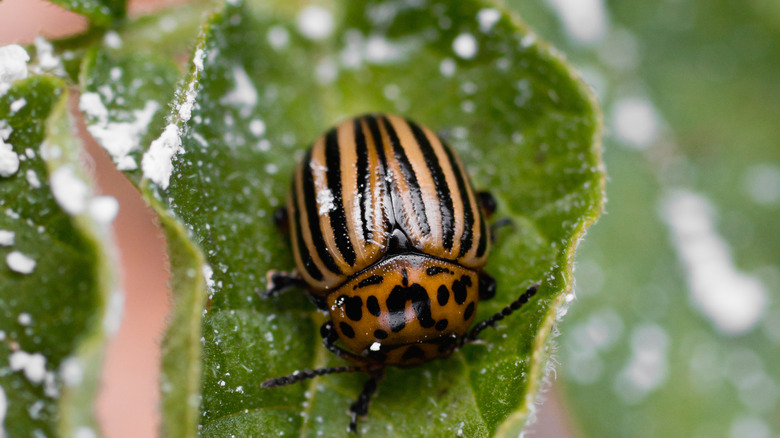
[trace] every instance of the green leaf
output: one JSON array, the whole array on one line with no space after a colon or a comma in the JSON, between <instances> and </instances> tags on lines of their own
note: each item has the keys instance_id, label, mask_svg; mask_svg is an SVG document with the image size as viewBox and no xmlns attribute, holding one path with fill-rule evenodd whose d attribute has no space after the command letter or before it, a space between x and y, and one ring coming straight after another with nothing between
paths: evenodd
<instances>
[{"instance_id":1,"label":"green leaf","mask_svg":"<svg viewBox=\"0 0 780 438\"><path fill-rule=\"evenodd\" d=\"M535 40L518 20L491 3L469 1L428 7L354 3L334 5L323 13L334 21L320 40L316 29L300 32L296 23L316 9L303 13L297 4L252 3L248 7L230 6L209 20L193 59L192 70L179 87L165 129L136 163L144 167L143 193L160 214L170 240L176 316L165 337L180 340L165 353L165 377L164 392L168 430L177 437L196 426L185 423L190 411L172 416L171 406L189 409L200 393L200 435L209 436L261 434L342 435L348 422L345 411L361 389L364 375L329 376L290 387L269 390L259 387L263 380L304 368L344 364L321 347L318 330L324 319L299 291L265 303L256 298L267 270L293 268L288 242L271 223L274 210L284 203L293 168L306 146L335 122L363 112L399 112L447 135L467 165L478 187L490 189L499 201L498 216L512 218L514 226L503 231L486 270L498 279L499 294L478 309L482 319L501 309L537 280L543 282L539 294L527 307L484 335L486 344L468 346L449 359L406 370L391 369L360 428L371 436L428 435L515 436L522 429L547 363L551 328L571 286L571 264L575 244L601 211L603 180L599 149L599 117L591 97L566 64L543 43ZM500 19L481 30L478 12L495 7ZM84 73L88 91L100 87L100 68ZM192 361L199 353L203 338L201 388L191 388L201 365ZM163 172L165 162L165 153L173 156L171 173ZM205 309L200 306L204 285L209 284ZM468 45L472 38L478 51L472 57ZM131 108L138 109L148 97L138 98Z\"/></svg>"},{"instance_id":2,"label":"green leaf","mask_svg":"<svg viewBox=\"0 0 780 438\"><path fill-rule=\"evenodd\" d=\"M68 95L61 80L48 77L34 77L16 83L0 100L0 130L10 134L5 141L20 158L19 170L7 177L0 177L0 228L4 236L0 252L0 391L6 400L5 422L0 427L9 436L81 436L96 429L93 411L103 354L106 333L118 327L121 298L115 291L114 275L111 267L113 250L102 213L111 213L110 200L92 197L91 187L79 162L80 145L72 136L73 127L67 113Z\"/></svg>"},{"instance_id":3,"label":"green leaf","mask_svg":"<svg viewBox=\"0 0 780 438\"><path fill-rule=\"evenodd\" d=\"M126 0L48 0L53 3L77 13L85 16L96 25L107 26L114 22L124 18L126 14Z\"/></svg>"},{"instance_id":4,"label":"green leaf","mask_svg":"<svg viewBox=\"0 0 780 438\"><path fill-rule=\"evenodd\" d=\"M696 0L669 10L662 2L611 2L606 10L611 22L603 40L589 48L567 38L552 12L532 2L514 1L511 5L549 25L537 29L569 54L569 58L592 71L613 121L620 112L619 102L626 98L641 99L660 120L655 139L638 150L616 135L606 137L610 172L610 213L590 232L577 261L578 302L561 325L559 387L582 436L606 437L729 436L775 436L780 430L778 378L780 374L780 280L777 267L780 237L775 231L779 219L780 133L771 114L780 114L780 84L775 78L780 59L780 24L776 2L753 2L742 8L729 1Z\"/></svg>"}]
</instances>

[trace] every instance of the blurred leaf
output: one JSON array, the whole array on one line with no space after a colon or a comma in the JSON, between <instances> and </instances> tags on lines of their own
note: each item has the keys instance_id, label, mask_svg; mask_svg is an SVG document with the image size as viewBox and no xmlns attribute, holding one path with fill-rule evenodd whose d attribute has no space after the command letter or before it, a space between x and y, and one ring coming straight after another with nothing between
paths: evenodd
<instances>
[{"instance_id":1,"label":"blurred leaf","mask_svg":"<svg viewBox=\"0 0 780 438\"><path fill-rule=\"evenodd\" d=\"M93 411L103 354L106 332L117 328L121 301L111 294L115 286L111 267L112 251L107 230L89 212L106 213L105 205L92 198L90 185L79 162L80 146L72 136L72 125L67 113L67 93L61 80L46 77L34 77L16 83L0 100L0 130L11 129L6 141L20 158L20 169L9 177L0 177L0 229L4 235L4 242L0 247L0 355L0 388L7 400L4 425L0 425L8 436L82 436L96 429Z\"/></svg>"},{"instance_id":2,"label":"blurred leaf","mask_svg":"<svg viewBox=\"0 0 780 438\"><path fill-rule=\"evenodd\" d=\"M115 21L123 19L126 14L126 0L48 0L51 2L77 13L85 16L94 23L103 26L107 26L111 24Z\"/></svg>"},{"instance_id":3,"label":"blurred leaf","mask_svg":"<svg viewBox=\"0 0 780 438\"><path fill-rule=\"evenodd\" d=\"M514 19L496 9L498 21L487 25L476 18L479 12L495 5L469 1L432 8L383 4L343 4L333 9L300 9L297 4L252 3L246 8L230 6L209 21L194 56L192 71L179 86L164 132L151 144L155 153L168 151L173 157L172 173L146 171L141 190L159 213L169 236L177 308L166 338L177 347L166 350L163 387L168 436L180 436L195 425L183 424L190 414L168 409L189 409L200 394L190 386L201 364L192 362L203 345L202 401L199 433L207 437L264 433L342 434L349 419L343 414L360 390L364 376L331 376L287 388L264 390L261 381L300 369L344 363L320 346L318 327L324 321L302 293L290 293L272 302L260 302L256 297L266 270L292 268L288 243L272 225L272 212L283 203L293 168L308 143L342 118L365 112L399 112L445 134L467 163L477 185L492 190L500 202L499 217L512 217L515 230L503 232L487 269L499 282L498 296L478 310L481 319L499 310L536 281L543 281L537 300L484 336L487 344L467 347L450 359L407 370L390 369L362 429L367 435L450 435L460 431L467 436L517 435L523 426L547 360L550 330L571 282L571 260L576 242L601 211L603 178L598 145L599 118L588 94L564 63ZM120 120L163 92L148 84L130 96L128 83L149 78L149 71L174 71L151 55L142 63L153 68L124 64L120 87L112 87L114 107L107 101L109 123ZM100 54L91 59L84 81L88 90L99 92L110 64ZM147 149L143 158L131 153L138 166L155 155ZM209 285L206 309L200 306L204 281ZM155 119L147 132L162 132ZM306 24L313 14L325 20ZM118 111L117 95L127 106Z\"/></svg>"},{"instance_id":4,"label":"blurred leaf","mask_svg":"<svg viewBox=\"0 0 780 438\"><path fill-rule=\"evenodd\" d=\"M607 164L610 171L610 211L589 234L578 257L577 280L579 301L561 325L560 386L583 437L665 437L669 436L770 437L780 432L779 404L780 400L780 269L777 261L780 239L775 227L780 219L780 136L774 115L780 114L780 83L775 79L780 62L780 29L775 2L753 1L741 6L724 0L674 3L659 1L608 2L605 38L591 45L569 38L557 18L541 4L514 0L512 7L535 19L539 32L565 51L573 62L588 71L608 111L607 132L622 133L616 126L621 101L638 98L658 120L654 140L637 150L618 135L607 136ZM702 304L725 306L727 321L752 322L745 330L726 329L723 316L715 317ZM682 212L682 204L669 202L680 191L699 206ZM680 226L690 231L687 240L675 236ZM708 280L713 287L704 290L690 286ZM666 223L673 214L684 219L671 227Z\"/></svg>"}]
</instances>

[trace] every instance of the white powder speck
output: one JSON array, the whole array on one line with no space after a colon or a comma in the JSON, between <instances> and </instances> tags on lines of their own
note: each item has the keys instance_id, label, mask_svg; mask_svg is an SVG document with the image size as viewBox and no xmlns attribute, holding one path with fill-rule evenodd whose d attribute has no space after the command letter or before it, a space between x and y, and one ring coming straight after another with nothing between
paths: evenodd
<instances>
[{"instance_id":1,"label":"white powder speck","mask_svg":"<svg viewBox=\"0 0 780 438\"><path fill-rule=\"evenodd\" d=\"M80 102L80 109L95 119L87 128L90 133L96 140L111 156L119 170L132 170L138 167L134 158L128 154L139 149L141 140L155 114L161 108L158 102L151 100L147 101L143 109L133 110L133 120L125 122L108 121L108 112L100 101L100 96L96 93L83 93Z\"/></svg>"},{"instance_id":2,"label":"white powder speck","mask_svg":"<svg viewBox=\"0 0 780 438\"><path fill-rule=\"evenodd\" d=\"M608 26L608 22L606 9L603 0L547 0L547 2L555 11L559 16L569 36L579 42L587 44L596 42L602 38L606 34Z\"/></svg>"},{"instance_id":3,"label":"white powder speck","mask_svg":"<svg viewBox=\"0 0 780 438\"><path fill-rule=\"evenodd\" d=\"M0 246L10 246L14 244L15 236L15 232L7 230L0 230Z\"/></svg>"},{"instance_id":4,"label":"white powder speck","mask_svg":"<svg viewBox=\"0 0 780 438\"><path fill-rule=\"evenodd\" d=\"M12 146L0 139L0 177L9 177L15 174L19 168L19 157L13 150Z\"/></svg>"},{"instance_id":5,"label":"white powder speck","mask_svg":"<svg viewBox=\"0 0 780 438\"><path fill-rule=\"evenodd\" d=\"M327 188L323 188L317 192L316 199L317 205L319 206L318 211L319 215L323 215L326 214L330 211L335 209L334 197L331 191Z\"/></svg>"},{"instance_id":6,"label":"white powder speck","mask_svg":"<svg viewBox=\"0 0 780 438\"><path fill-rule=\"evenodd\" d=\"M173 165L172 161L175 155L184 152L178 130L176 124L169 124L159 138L153 141L149 149L144 155L142 161L142 166L144 177L159 185L163 189L167 189L173 169Z\"/></svg>"},{"instance_id":7,"label":"white powder speck","mask_svg":"<svg viewBox=\"0 0 780 438\"><path fill-rule=\"evenodd\" d=\"M40 181L37 176L37 175L34 170L30 169L28 169L25 174L27 182L31 185L30 186L34 188L40 188L41 186Z\"/></svg>"},{"instance_id":8,"label":"white powder speck","mask_svg":"<svg viewBox=\"0 0 780 438\"><path fill-rule=\"evenodd\" d=\"M97 438L98 436L96 432L92 428L88 426L79 426L75 431L74 438Z\"/></svg>"},{"instance_id":9,"label":"white powder speck","mask_svg":"<svg viewBox=\"0 0 780 438\"><path fill-rule=\"evenodd\" d=\"M780 168L777 164L761 163L752 166L745 172L743 183L743 188L745 192L754 202L765 205L776 204L780 202Z\"/></svg>"},{"instance_id":10,"label":"white powder speck","mask_svg":"<svg viewBox=\"0 0 780 438\"><path fill-rule=\"evenodd\" d=\"M398 47L382 36L373 35L366 41L365 54L366 60L376 63L382 63L392 61L399 59L401 52Z\"/></svg>"},{"instance_id":11,"label":"white powder speck","mask_svg":"<svg viewBox=\"0 0 780 438\"><path fill-rule=\"evenodd\" d=\"M6 263L10 269L16 272L23 274L29 274L33 272L35 268L36 264L35 260L29 257L18 251L13 251L6 255Z\"/></svg>"},{"instance_id":12,"label":"white powder speck","mask_svg":"<svg viewBox=\"0 0 780 438\"><path fill-rule=\"evenodd\" d=\"M476 54L478 50L477 42L474 36L468 33L462 33L455 38L452 46L454 51L456 55L464 59L472 59Z\"/></svg>"},{"instance_id":13,"label":"white powder speck","mask_svg":"<svg viewBox=\"0 0 780 438\"><path fill-rule=\"evenodd\" d=\"M0 119L0 140L4 140L2 141L8 140L13 131L13 128L9 127L5 119Z\"/></svg>"},{"instance_id":14,"label":"white powder speck","mask_svg":"<svg viewBox=\"0 0 780 438\"><path fill-rule=\"evenodd\" d=\"M14 81L24 79L28 76L27 63L31 59L26 51L19 45L9 45L0 48L0 96L6 93Z\"/></svg>"},{"instance_id":15,"label":"white powder speck","mask_svg":"<svg viewBox=\"0 0 780 438\"><path fill-rule=\"evenodd\" d=\"M373 342L369 348L370 351L379 351L381 347L381 344L378 342Z\"/></svg>"},{"instance_id":16,"label":"white powder speck","mask_svg":"<svg viewBox=\"0 0 780 438\"><path fill-rule=\"evenodd\" d=\"M440 66L440 71L443 76L448 77L452 77L455 72L456 68L456 64L454 60L450 58L446 58L441 61Z\"/></svg>"},{"instance_id":17,"label":"white powder speck","mask_svg":"<svg viewBox=\"0 0 780 438\"><path fill-rule=\"evenodd\" d=\"M612 113L612 122L615 133L619 140L630 146L642 149L648 146L657 138L660 123L658 115L653 106L648 100L640 98L627 98L617 101L614 105Z\"/></svg>"},{"instance_id":18,"label":"white powder speck","mask_svg":"<svg viewBox=\"0 0 780 438\"><path fill-rule=\"evenodd\" d=\"M124 312L124 294L119 290L114 290L111 294L103 321L103 327L106 332L112 335L118 332L121 325L123 312Z\"/></svg>"},{"instance_id":19,"label":"white powder speck","mask_svg":"<svg viewBox=\"0 0 780 438\"><path fill-rule=\"evenodd\" d=\"M288 45L289 41L289 33L284 27L280 26L274 26L269 29L267 35L267 39L269 43L273 48L278 50L284 48Z\"/></svg>"},{"instance_id":20,"label":"white powder speck","mask_svg":"<svg viewBox=\"0 0 780 438\"><path fill-rule=\"evenodd\" d=\"M272 175L277 173L278 171L278 167L274 164L270 163L265 166L265 169L267 173Z\"/></svg>"},{"instance_id":21,"label":"white powder speck","mask_svg":"<svg viewBox=\"0 0 780 438\"><path fill-rule=\"evenodd\" d=\"M118 81L122 76L123 72L121 68L117 67L113 67L110 71L110 77L112 81Z\"/></svg>"},{"instance_id":22,"label":"white powder speck","mask_svg":"<svg viewBox=\"0 0 780 438\"><path fill-rule=\"evenodd\" d=\"M337 78L338 74L338 66L332 59L328 58L323 58L317 65L315 69L315 77L318 83L323 85L331 83Z\"/></svg>"},{"instance_id":23,"label":"white powder speck","mask_svg":"<svg viewBox=\"0 0 780 438\"><path fill-rule=\"evenodd\" d=\"M18 315L17 319L18 323L24 326L30 326L32 322L32 318L30 314L25 312L23 312Z\"/></svg>"},{"instance_id":24,"label":"white powder speck","mask_svg":"<svg viewBox=\"0 0 780 438\"><path fill-rule=\"evenodd\" d=\"M90 194L90 189L81 178L80 179L70 165L65 165L55 170L51 175L49 181L52 193L55 199L62 209L69 214L74 215L84 212L87 207Z\"/></svg>"},{"instance_id":25,"label":"white powder speck","mask_svg":"<svg viewBox=\"0 0 780 438\"><path fill-rule=\"evenodd\" d=\"M260 119L253 119L249 124L249 129L252 134L257 137L264 135L266 128L265 123Z\"/></svg>"},{"instance_id":26,"label":"white powder speck","mask_svg":"<svg viewBox=\"0 0 780 438\"><path fill-rule=\"evenodd\" d=\"M65 385L73 387L80 384L83 379L83 369L78 358L76 357L68 357L63 360L60 366L60 374Z\"/></svg>"},{"instance_id":27,"label":"white powder speck","mask_svg":"<svg viewBox=\"0 0 780 438\"><path fill-rule=\"evenodd\" d=\"M8 403L6 395L4 389L0 385L0 437L5 437L4 425L4 421L6 417L7 413Z\"/></svg>"},{"instance_id":28,"label":"white powder speck","mask_svg":"<svg viewBox=\"0 0 780 438\"><path fill-rule=\"evenodd\" d=\"M28 380L33 383L38 384L44 380L46 373L45 364L46 366L46 359L42 354L38 353L30 354L21 350L17 350L9 356L9 362L10 368L14 371L23 371Z\"/></svg>"},{"instance_id":29,"label":"white powder speck","mask_svg":"<svg viewBox=\"0 0 780 438\"><path fill-rule=\"evenodd\" d=\"M739 271L731 257L729 245L717 232L713 218L713 206L704 198L687 190L679 190L666 196L662 204L662 217L669 227L677 254L685 269L689 289L694 306L706 316L720 330L729 334L740 334L749 331L761 320L769 299L767 289L758 277Z\"/></svg>"},{"instance_id":30,"label":"white powder speck","mask_svg":"<svg viewBox=\"0 0 780 438\"><path fill-rule=\"evenodd\" d=\"M204 67L203 61L205 56L205 53L203 49L199 48L198 48L195 53L193 57L193 63L196 67L197 71L202 71Z\"/></svg>"},{"instance_id":31,"label":"white powder speck","mask_svg":"<svg viewBox=\"0 0 780 438\"><path fill-rule=\"evenodd\" d=\"M178 25L177 21L173 17L167 16L160 20L159 24L159 28L164 32L171 32L176 29Z\"/></svg>"},{"instance_id":32,"label":"white powder speck","mask_svg":"<svg viewBox=\"0 0 780 438\"><path fill-rule=\"evenodd\" d=\"M117 216L119 209L119 203L115 197L106 195L104 196L97 196L90 200L89 205L89 214L95 221L101 224L110 224Z\"/></svg>"},{"instance_id":33,"label":"white powder speck","mask_svg":"<svg viewBox=\"0 0 780 438\"><path fill-rule=\"evenodd\" d=\"M24 107L27 103L26 99L22 98L16 100L9 105L11 106L9 106L11 114L13 114L17 112Z\"/></svg>"},{"instance_id":34,"label":"white powder speck","mask_svg":"<svg viewBox=\"0 0 780 438\"><path fill-rule=\"evenodd\" d=\"M477 15L477 19L479 23L480 30L485 33L489 32L493 27L500 19L500 13L497 9L487 8L479 11Z\"/></svg>"},{"instance_id":35,"label":"white powder speck","mask_svg":"<svg viewBox=\"0 0 780 438\"><path fill-rule=\"evenodd\" d=\"M55 56L53 46L46 39L41 36L35 38L34 42L36 49L36 54L39 70L53 71L58 74L63 73L60 58Z\"/></svg>"},{"instance_id":36,"label":"white powder speck","mask_svg":"<svg viewBox=\"0 0 780 438\"><path fill-rule=\"evenodd\" d=\"M615 383L616 392L622 399L629 403L635 403L642 400L648 394L660 386L666 379L668 372L668 362L667 355L669 348L669 342L668 335L661 327L651 323L646 323L635 328L632 333L631 340L632 357L627 365L619 374Z\"/></svg>"},{"instance_id":37,"label":"white powder speck","mask_svg":"<svg viewBox=\"0 0 780 438\"><path fill-rule=\"evenodd\" d=\"M297 18L297 23L298 31L305 37L314 40L321 40L327 38L332 32L334 28L334 20L330 11L318 6L308 6L301 11Z\"/></svg>"},{"instance_id":38,"label":"white powder speck","mask_svg":"<svg viewBox=\"0 0 780 438\"><path fill-rule=\"evenodd\" d=\"M258 102L258 94L254 85L245 70L242 66L234 66L232 70L235 83L235 88L223 96L220 100L221 104L233 105L240 108L240 113L242 117L247 117Z\"/></svg>"},{"instance_id":39,"label":"white powder speck","mask_svg":"<svg viewBox=\"0 0 780 438\"><path fill-rule=\"evenodd\" d=\"M122 41L120 35L116 31L110 30L104 34L103 43L106 46L113 49L118 49L122 47Z\"/></svg>"},{"instance_id":40,"label":"white powder speck","mask_svg":"<svg viewBox=\"0 0 780 438\"><path fill-rule=\"evenodd\" d=\"M210 292L214 292L215 285L215 281L213 279L213 268L208 264L204 264L202 267L202 273L204 277L207 288Z\"/></svg>"}]
</instances>

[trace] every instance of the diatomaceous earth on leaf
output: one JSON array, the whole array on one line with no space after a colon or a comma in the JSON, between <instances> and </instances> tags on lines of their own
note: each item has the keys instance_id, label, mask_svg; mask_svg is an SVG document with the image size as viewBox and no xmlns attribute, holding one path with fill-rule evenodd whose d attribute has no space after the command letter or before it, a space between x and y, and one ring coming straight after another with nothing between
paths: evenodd
<instances>
[{"instance_id":1,"label":"diatomaceous earth on leaf","mask_svg":"<svg viewBox=\"0 0 780 438\"><path fill-rule=\"evenodd\" d=\"M538 291L536 284L500 312L472 327L478 302L495 296L496 281L482 270L487 261L494 230L486 222L495 209L495 200L487 193L476 194L462 164L449 145L428 128L393 114L366 115L345 121L315 141L295 172L291 193L281 221L290 234L297 270L288 274L271 272L266 296L273 296L293 286L306 286L313 301L332 318L320 328L325 348L353 365L302 371L265 381L264 387L283 386L325 374L362 371L370 375L357 401L350 406L350 431L357 432L357 418L367 415L370 397L374 394L387 366L410 367L448 356L468 342L478 340L478 333L521 307Z\"/></svg>"}]
</instances>

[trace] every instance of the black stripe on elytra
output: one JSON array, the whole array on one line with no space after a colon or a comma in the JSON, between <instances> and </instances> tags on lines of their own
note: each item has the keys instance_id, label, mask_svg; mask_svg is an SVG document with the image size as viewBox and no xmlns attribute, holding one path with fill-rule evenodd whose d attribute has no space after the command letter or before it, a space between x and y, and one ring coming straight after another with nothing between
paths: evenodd
<instances>
[{"instance_id":1,"label":"black stripe on elytra","mask_svg":"<svg viewBox=\"0 0 780 438\"><path fill-rule=\"evenodd\" d=\"M322 280L323 276L319 269L316 266L308 250L305 242L303 238L302 229L300 225L301 219L298 206L298 199L295 184L293 184L292 192L293 217L295 222L296 236L300 258L303 262L305 268L309 275L316 280Z\"/></svg>"},{"instance_id":2,"label":"black stripe on elytra","mask_svg":"<svg viewBox=\"0 0 780 438\"><path fill-rule=\"evenodd\" d=\"M312 242L319 256L326 268L337 275L341 275L342 272L336 264L328 250L321 231L312 172L311 163L312 149L309 149L303 161L303 179L304 203L307 215Z\"/></svg>"},{"instance_id":3,"label":"black stripe on elytra","mask_svg":"<svg viewBox=\"0 0 780 438\"><path fill-rule=\"evenodd\" d=\"M450 166L453 170L460 194L461 201L463 205L464 228L461 237L461 245L458 257L465 255L471 248L473 243L472 230L474 223L474 219L469 196L464 176L460 169L451 149L441 138L441 142L449 161Z\"/></svg>"},{"instance_id":4,"label":"black stripe on elytra","mask_svg":"<svg viewBox=\"0 0 780 438\"><path fill-rule=\"evenodd\" d=\"M379 284L383 283L383 277L379 275L373 275L371 276L366 278L362 280L356 285L353 287L353 291L354 290L372 285Z\"/></svg>"},{"instance_id":5,"label":"black stripe on elytra","mask_svg":"<svg viewBox=\"0 0 780 438\"><path fill-rule=\"evenodd\" d=\"M368 124L371 135L380 163L379 169L380 175L380 179L385 185L385 192L388 196L392 196L391 187L387 177L388 168L381 134L378 122L375 116L371 115L366 115L364 118ZM383 208L390 208L389 213L385 219L384 229L388 232L393 229L394 224L397 223L392 206L392 199Z\"/></svg>"},{"instance_id":6,"label":"black stripe on elytra","mask_svg":"<svg viewBox=\"0 0 780 438\"><path fill-rule=\"evenodd\" d=\"M482 257L485 253L487 246L488 231L486 227L486 222L484 216L480 215L480 237L476 255L477 258Z\"/></svg>"},{"instance_id":7,"label":"black stripe on elytra","mask_svg":"<svg viewBox=\"0 0 780 438\"><path fill-rule=\"evenodd\" d=\"M407 121L418 144L431 174L439 202L444 249L451 250L453 245L454 227L453 203L448 185L440 162L427 137L423 131L418 125L408 119Z\"/></svg>"},{"instance_id":8,"label":"black stripe on elytra","mask_svg":"<svg viewBox=\"0 0 780 438\"><path fill-rule=\"evenodd\" d=\"M373 223L372 210L373 206L369 170L367 144L360 119L354 119L354 131L355 147L357 158L357 196L359 197L360 217L362 224L364 242L369 242L370 240L372 221Z\"/></svg>"},{"instance_id":9,"label":"black stripe on elytra","mask_svg":"<svg viewBox=\"0 0 780 438\"><path fill-rule=\"evenodd\" d=\"M341 161L338 137L338 131L333 129L326 134L325 153L327 172L327 179L328 187L333 197L332 201L334 206L329 213L331 229L338 249L344 259L350 266L354 265L356 259L356 255L348 233L345 211L343 203L341 173Z\"/></svg>"},{"instance_id":10,"label":"black stripe on elytra","mask_svg":"<svg viewBox=\"0 0 780 438\"><path fill-rule=\"evenodd\" d=\"M398 162L399 168L403 178L408 182L408 188L412 202L412 207L416 220L419 225L421 234L426 236L430 234L430 227L428 223L425 207L422 197L422 192L415 172L408 158L397 134L392 125L387 118L383 117L381 119L388 133L395 157Z\"/></svg>"}]
</instances>

